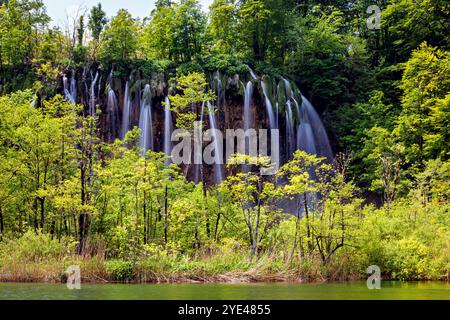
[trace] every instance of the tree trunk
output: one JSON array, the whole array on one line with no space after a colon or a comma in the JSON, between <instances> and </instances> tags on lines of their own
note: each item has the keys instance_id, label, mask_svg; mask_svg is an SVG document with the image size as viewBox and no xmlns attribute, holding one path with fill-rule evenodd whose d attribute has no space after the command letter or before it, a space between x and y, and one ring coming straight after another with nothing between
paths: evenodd
<instances>
[{"instance_id":1,"label":"tree trunk","mask_svg":"<svg viewBox=\"0 0 450 320\"><path fill-rule=\"evenodd\" d=\"M0 241L4 240L3 239L4 230L4 226L3 211L1 205L0 207Z\"/></svg>"},{"instance_id":2,"label":"tree trunk","mask_svg":"<svg viewBox=\"0 0 450 320\"><path fill-rule=\"evenodd\" d=\"M165 214L164 227L164 236L165 244L167 244L168 238L168 187L166 184L165 193L165 197L164 210Z\"/></svg>"},{"instance_id":3,"label":"tree trunk","mask_svg":"<svg viewBox=\"0 0 450 320\"><path fill-rule=\"evenodd\" d=\"M309 212L307 202L307 195L305 192L303 198L304 202L305 214L306 219L307 235L308 238L307 241L309 253L312 253L311 233L310 229L309 216Z\"/></svg>"},{"instance_id":4,"label":"tree trunk","mask_svg":"<svg viewBox=\"0 0 450 320\"><path fill-rule=\"evenodd\" d=\"M45 221L45 198L39 198L40 208L40 228L43 232L44 229Z\"/></svg>"}]
</instances>

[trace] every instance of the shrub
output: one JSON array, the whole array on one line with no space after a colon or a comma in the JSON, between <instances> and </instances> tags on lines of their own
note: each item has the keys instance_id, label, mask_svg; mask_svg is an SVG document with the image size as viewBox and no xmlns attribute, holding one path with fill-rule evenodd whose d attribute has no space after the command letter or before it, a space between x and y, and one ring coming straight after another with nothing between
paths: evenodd
<instances>
[{"instance_id":1,"label":"shrub","mask_svg":"<svg viewBox=\"0 0 450 320\"><path fill-rule=\"evenodd\" d=\"M13 257L23 262L36 262L47 261L51 259L57 259L73 252L76 242L64 238L60 240L52 239L50 235L39 232L37 234L30 230L25 233L21 238L9 241L0 245L0 256L5 259L9 257Z\"/></svg>"},{"instance_id":2,"label":"shrub","mask_svg":"<svg viewBox=\"0 0 450 320\"><path fill-rule=\"evenodd\" d=\"M111 260L106 262L106 270L107 272L113 280L118 281L128 281L132 280L134 275L133 270L133 266L131 261L117 260Z\"/></svg>"}]
</instances>

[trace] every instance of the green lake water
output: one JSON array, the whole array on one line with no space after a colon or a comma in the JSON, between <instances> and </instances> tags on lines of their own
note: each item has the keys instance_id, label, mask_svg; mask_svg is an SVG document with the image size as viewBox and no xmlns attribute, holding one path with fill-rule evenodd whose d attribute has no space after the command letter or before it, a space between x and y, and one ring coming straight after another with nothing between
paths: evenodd
<instances>
[{"instance_id":1,"label":"green lake water","mask_svg":"<svg viewBox=\"0 0 450 320\"><path fill-rule=\"evenodd\" d=\"M44 284L0 283L0 300L123 300L127 299L138 300L232 300L311 300L323 299L332 300L336 299L351 300L357 299L370 300L392 300L415 299L438 300L450 300L450 283L440 282L401 282L383 281L379 290L369 290L365 282L305 284L279 283L243 284L88 284L82 285L80 290L70 290L63 284Z\"/></svg>"}]
</instances>

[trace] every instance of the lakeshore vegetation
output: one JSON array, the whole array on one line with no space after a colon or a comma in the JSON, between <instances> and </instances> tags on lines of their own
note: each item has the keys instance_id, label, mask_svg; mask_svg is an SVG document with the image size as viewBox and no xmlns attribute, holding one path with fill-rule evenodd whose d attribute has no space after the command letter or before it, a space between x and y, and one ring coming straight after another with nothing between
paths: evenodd
<instances>
[{"instance_id":1,"label":"lakeshore vegetation","mask_svg":"<svg viewBox=\"0 0 450 320\"><path fill-rule=\"evenodd\" d=\"M384 278L407 280L450 280L450 35L450 4L443 0L320 1L268 0L215 0L206 14L195 0L157 0L155 8L145 19L136 19L124 8L113 17L107 17L100 4L77 16L68 30L52 27L42 0L0 0L0 281L61 281L68 266L81 265L83 281L175 282L180 281L291 281L346 280L365 277L368 265L379 265ZM178 85L176 94L170 97L179 126L189 127L192 117L186 108L215 97L206 87L206 73L218 70L229 75L247 73L249 65L259 74L290 77L321 111L336 153L333 164L299 150L274 176L261 176L260 169L268 166L268 158L236 155L228 166L236 169L220 185L208 186L188 181L179 166L165 164L165 154L149 151L144 157L139 146L140 129L131 130L122 141L103 142L94 115L86 115L80 105L71 103L58 93L58 81L66 70L98 66L107 71L114 64L114 76L125 77L131 68L147 75L156 72L168 73ZM380 29L368 30L366 7L377 3L382 11ZM296 214L287 214L280 203L288 199L295 204ZM242 161L255 163L247 170L239 170Z\"/></svg>"}]
</instances>

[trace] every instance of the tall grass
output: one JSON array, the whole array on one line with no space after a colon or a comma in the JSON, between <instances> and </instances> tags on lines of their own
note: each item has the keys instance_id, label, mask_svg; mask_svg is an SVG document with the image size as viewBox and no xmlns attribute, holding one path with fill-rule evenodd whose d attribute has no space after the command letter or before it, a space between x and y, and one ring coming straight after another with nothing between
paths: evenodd
<instances>
[{"instance_id":1,"label":"tall grass","mask_svg":"<svg viewBox=\"0 0 450 320\"><path fill-rule=\"evenodd\" d=\"M80 265L82 282L149 282L153 283L176 282L251 282L290 281L297 282L353 279L358 276L354 269L348 267L350 263L344 257L324 267L318 258L301 259L297 257L286 262L283 256L277 257L262 253L258 258L250 263L246 248L235 243L220 246L214 245L206 246L193 255L172 253L156 246L144 246L135 260L111 259L105 259L106 254L105 247L101 241L92 241L87 245L88 251L82 256L75 254L75 244L69 239L52 239L49 235L27 232L21 238L0 243L0 282L66 282L65 270L72 265Z\"/></svg>"}]
</instances>

